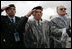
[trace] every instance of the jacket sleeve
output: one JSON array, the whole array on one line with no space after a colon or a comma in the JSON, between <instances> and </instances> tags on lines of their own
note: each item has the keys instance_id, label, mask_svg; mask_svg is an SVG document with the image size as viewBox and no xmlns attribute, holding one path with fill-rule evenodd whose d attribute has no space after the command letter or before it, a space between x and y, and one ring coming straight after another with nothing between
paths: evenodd
<instances>
[{"instance_id":1,"label":"jacket sleeve","mask_svg":"<svg viewBox=\"0 0 72 49\"><path fill-rule=\"evenodd\" d=\"M27 22L25 26L25 30L24 37L24 43L26 48L35 48L37 43L35 42L37 41L35 35L33 34L33 30L32 30L30 22ZM36 44L35 45L35 43L36 43Z\"/></svg>"},{"instance_id":2,"label":"jacket sleeve","mask_svg":"<svg viewBox=\"0 0 72 49\"><path fill-rule=\"evenodd\" d=\"M17 28L17 32L23 33L25 30L25 26L27 22L28 18L25 16L23 17L22 17L20 21L18 23Z\"/></svg>"},{"instance_id":3,"label":"jacket sleeve","mask_svg":"<svg viewBox=\"0 0 72 49\"><path fill-rule=\"evenodd\" d=\"M51 33L52 35L57 37L61 37L62 33L61 29L59 28L58 28L57 24L53 21L55 20L51 20L51 28L50 26Z\"/></svg>"}]
</instances>

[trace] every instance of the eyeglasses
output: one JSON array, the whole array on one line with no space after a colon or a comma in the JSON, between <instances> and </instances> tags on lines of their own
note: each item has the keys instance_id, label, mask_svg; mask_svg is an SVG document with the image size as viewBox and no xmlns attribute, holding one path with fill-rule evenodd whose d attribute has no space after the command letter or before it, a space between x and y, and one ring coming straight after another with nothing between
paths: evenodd
<instances>
[{"instance_id":1,"label":"eyeglasses","mask_svg":"<svg viewBox=\"0 0 72 49\"><path fill-rule=\"evenodd\" d=\"M66 10L66 8L60 8L60 10Z\"/></svg>"}]
</instances>

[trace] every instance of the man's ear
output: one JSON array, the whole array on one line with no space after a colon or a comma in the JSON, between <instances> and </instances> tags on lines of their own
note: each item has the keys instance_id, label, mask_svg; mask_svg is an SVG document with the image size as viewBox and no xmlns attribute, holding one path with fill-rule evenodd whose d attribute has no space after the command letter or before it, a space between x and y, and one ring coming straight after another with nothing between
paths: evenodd
<instances>
[{"instance_id":1,"label":"man's ear","mask_svg":"<svg viewBox=\"0 0 72 49\"><path fill-rule=\"evenodd\" d=\"M58 14L58 9L57 12Z\"/></svg>"},{"instance_id":2,"label":"man's ear","mask_svg":"<svg viewBox=\"0 0 72 49\"><path fill-rule=\"evenodd\" d=\"M43 15L43 13L40 14Z\"/></svg>"},{"instance_id":3,"label":"man's ear","mask_svg":"<svg viewBox=\"0 0 72 49\"><path fill-rule=\"evenodd\" d=\"M32 15L35 16L35 12L34 11Z\"/></svg>"},{"instance_id":4,"label":"man's ear","mask_svg":"<svg viewBox=\"0 0 72 49\"><path fill-rule=\"evenodd\" d=\"M16 9L15 12L16 14Z\"/></svg>"},{"instance_id":5,"label":"man's ear","mask_svg":"<svg viewBox=\"0 0 72 49\"><path fill-rule=\"evenodd\" d=\"M34 12L32 15L34 16Z\"/></svg>"}]
</instances>

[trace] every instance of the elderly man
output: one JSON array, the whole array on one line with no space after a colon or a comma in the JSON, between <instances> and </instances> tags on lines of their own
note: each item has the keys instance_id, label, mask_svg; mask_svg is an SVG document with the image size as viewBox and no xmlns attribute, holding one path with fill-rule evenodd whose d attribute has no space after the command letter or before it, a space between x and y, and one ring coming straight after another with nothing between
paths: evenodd
<instances>
[{"instance_id":1,"label":"elderly man","mask_svg":"<svg viewBox=\"0 0 72 49\"><path fill-rule=\"evenodd\" d=\"M68 16L66 18L66 10L65 6L61 5L59 6L57 6L57 13L58 13L57 17L51 20L52 24L51 31L53 33L62 33L62 35L56 36L58 35L54 35L55 37L58 41L54 40L55 44L54 42L55 45L53 46L56 48L65 48L66 46L67 39L68 37L68 33L67 35L66 31L69 27L70 21L71 20L67 18Z\"/></svg>"}]
</instances>

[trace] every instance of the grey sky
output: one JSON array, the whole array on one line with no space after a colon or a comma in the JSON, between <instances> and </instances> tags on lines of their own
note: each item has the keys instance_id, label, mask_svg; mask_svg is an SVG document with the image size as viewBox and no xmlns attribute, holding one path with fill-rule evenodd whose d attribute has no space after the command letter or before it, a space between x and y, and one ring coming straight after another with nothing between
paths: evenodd
<instances>
[{"instance_id":1,"label":"grey sky","mask_svg":"<svg viewBox=\"0 0 72 49\"><path fill-rule=\"evenodd\" d=\"M16 12L17 10L16 15L20 17L26 15L33 7L41 5L39 6L42 6L44 8L43 13L43 18L45 19L49 19L49 17L53 15L57 15L56 11L56 7L59 5L63 5L66 6L68 15L71 17L71 1L1 1L1 7L6 6L10 4L15 4L16 6ZM4 15L5 13L6 12L1 13Z\"/></svg>"}]
</instances>

